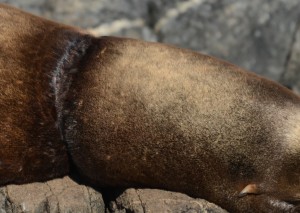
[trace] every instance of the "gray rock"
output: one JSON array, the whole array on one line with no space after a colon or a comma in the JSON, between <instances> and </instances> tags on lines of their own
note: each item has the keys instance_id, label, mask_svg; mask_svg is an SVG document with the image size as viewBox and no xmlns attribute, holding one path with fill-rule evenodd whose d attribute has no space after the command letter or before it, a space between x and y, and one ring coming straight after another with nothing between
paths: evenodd
<instances>
[{"instance_id":1,"label":"gray rock","mask_svg":"<svg viewBox=\"0 0 300 213\"><path fill-rule=\"evenodd\" d=\"M1 0L0 2L8 3L17 7L38 15L42 15L43 16L60 22L85 28L91 27L95 27L101 24L105 23L109 23L116 20L123 19L134 20L134 19L147 16L147 4L144 3L144 1L136 0L129 0L125 1L115 0L88 0L84 1L76 0L31 0L27 1L15 0Z\"/></svg>"},{"instance_id":2,"label":"gray rock","mask_svg":"<svg viewBox=\"0 0 300 213\"><path fill-rule=\"evenodd\" d=\"M6 3L16 7L20 8L29 12L38 15L43 16L45 17L49 10L50 9L46 6L47 4L47 0L28 0L24 1L18 0L0 0L0 3Z\"/></svg>"},{"instance_id":3,"label":"gray rock","mask_svg":"<svg viewBox=\"0 0 300 213\"><path fill-rule=\"evenodd\" d=\"M228 60L245 68L267 76L275 80L279 80L280 75L283 73L285 64L296 28L300 12L300 4L298 0L267 0L263 1L259 0L248 1L232 0L192 0L182 3L178 3L175 9L169 9L163 17L156 24L155 29L159 35L160 41L173 44L203 52ZM187 2L190 2L189 6Z\"/></svg>"},{"instance_id":4,"label":"gray rock","mask_svg":"<svg viewBox=\"0 0 300 213\"><path fill-rule=\"evenodd\" d=\"M0 213L6 213L6 212L8 213L7 205L8 205L7 195L5 187L1 187L3 188L0 188Z\"/></svg>"},{"instance_id":5,"label":"gray rock","mask_svg":"<svg viewBox=\"0 0 300 213\"><path fill-rule=\"evenodd\" d=\"M291 49L289 57L286 65L286 69L284 74L282 76L281 80L280 80L282 84L286 85L291 86L293 90L299 94L300 94L300 47L300 28L299 28L295 36L293 47Z\"/></svg>"},{"instance_id":6,"label":"gray rock","mask_svg":"<svg viewBox=\"0 0 300 213\"><path fill-rule=\"evenodd\" d=\"M135 0L122 1L118 0L90 0L86 1L74 0L68 0L64 1L58 0L49 0L47 3L51 9L51 18L60 21L70 24L74 24L81 27L95 27L103 23L109 23L115 20L127 18L125 19L132 20L137 18L146 16L147 12L147 9L143 1Z\"/></svg>"},{"instance_id":7,"label":"gray rock","mask_svg":"<svg viewBox=\"0 0 300 213\"><path fill-rule=\"evenodd\" d=\"M0 188L0 213L70 213L68 212L77 213L75 212L82 213L82 212L89 213L98 213L105 212L104 202L100 193L89 187L83 185L79 185L73 181L68 176L61 179L57 179L43 183L36 183L21 185L10 185Z\"/></svg>"},{"instance_id":8,"label":"gray rock","mask_svg":"<svg viewBox=\"0 0 300 213\"><path fill-rule=\"evenodd\" d=\"M111 201L109 206L108 212L115 213L124 213L128 212L137 213L143 213L170 212L179 213L183 212L190 213L197 213L195 212L204 213L225 213L228 212L215 205L204 200L200 199L194 199L184 194L153 189L127 189L124 193L119 196L115 201Z\"/></svg>"},{"instance_id":9,"label":"gray rock","mask_svg":"<svg viewBox=\"0 0 300 213\"><path fill-rule=\"evenodd\" d=\"M75 0L41 0L43 1L37 0L24 1L18 0L0 0L0 3L7 3L32 13L63 23L88 29L93 33L98 36L112 35L129 37L143 39L151 41L156 41L157 39L152 29L149 28L148 24L148 6L147 1L131 0L126 1L114 0L89 0L85 1Z\"/></svg>"},{"instance_id":10,"label":"gray rock","mask_svg":"<svg viewBox=\"0 0 300 213\"><path fill-rule=\"evenodd\" d=\"M65 177L61 179L57 179L43 183L36 183L20 185L10 185L0 188L0 213L70 213L68 212L77 213L98 213L105 212L105 208L104 202L100 193L89 187L77 184L68 177ZM116 213L131 212L135 213L158 212L184 212L193 213L195 212L226 213L226 211L213 204L201 199L194 199L184 194L154 189L128 189L114 200L110 201L109 205L106 210L106 212Z\"/></svg>"}]
</instances>

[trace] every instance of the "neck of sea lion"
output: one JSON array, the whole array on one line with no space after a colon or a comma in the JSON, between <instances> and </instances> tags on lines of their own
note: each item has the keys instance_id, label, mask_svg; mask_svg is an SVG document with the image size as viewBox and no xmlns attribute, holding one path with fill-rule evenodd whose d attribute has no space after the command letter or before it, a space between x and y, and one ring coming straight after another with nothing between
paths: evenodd
<instances>
[{"instance_id":1,"label":"neck of sea lion","mask_svg":"<svg viewBox=\"0 0 300 213\"><path fill-rule=\"evenodd\" d=\"M0 79L1 84L0 107L2 118L0 122L0 178L0 185L11 183L23 183L35 181L41 181L68 174L69 168L67 149L63 139L61 126L64 97L72 80L71 74L76 72L86 51L91 43L92 38L65 26L61 26L14 9L4 5L0 5Z\"/></svg>"}]
</instances>

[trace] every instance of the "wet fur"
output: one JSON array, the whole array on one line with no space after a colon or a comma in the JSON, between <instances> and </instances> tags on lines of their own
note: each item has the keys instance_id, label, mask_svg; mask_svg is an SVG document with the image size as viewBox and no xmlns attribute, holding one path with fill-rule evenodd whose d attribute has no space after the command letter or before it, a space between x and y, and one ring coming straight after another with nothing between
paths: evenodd
<instances>
[{"instance_id":1,"label":"wet fur","mask_svg":"<svg viewBox=\"0 0 300 213\"><path fill-rule=\"evenodd\" d=\"M194 52L166 45L122 38L105 37L95 38L78 29L62 25L33 16L1 4L0 9L0 110L2 118L0 122L0 184L40 181L61 176L69 173L69 160L75 164L76 168L88 183L99 186L151 187L183 192L192 196L204 198L219 205L232 212L299 212L300 174L300 134L299 130L300 110L300 99L286 88L220 60ZM255 184L259 187L256 195L237 196L249 184Z\"/></svg>"}]
</instances>

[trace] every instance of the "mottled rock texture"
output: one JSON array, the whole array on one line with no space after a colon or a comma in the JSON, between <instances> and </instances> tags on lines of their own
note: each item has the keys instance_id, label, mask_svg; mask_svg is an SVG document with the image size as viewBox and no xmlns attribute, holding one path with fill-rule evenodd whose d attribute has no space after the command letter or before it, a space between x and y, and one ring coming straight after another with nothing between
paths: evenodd
<instances>
[{"instance_id":1,"label":"mottled rock texture","mask_svg":"<svg viewBox=\"0 0 300 213\"><path fill-rule=\"evenodd\" d=\"M73 212L98 213L105 212L105 208L101 193L100 193L89 187L83 185L79 185L69 178L66 177L61 179L57 179L43 183L37 183L21 185L11 185L0 188L0 213L64 213Z\"/></svg>"},{"instance_id":2,"label":"mottled rock texture","mask_svg":"<svg viewBox=\"0 0 300 213\"><path fill-rule=\"evenodd\" d=\"M76 183L67 176L61 179L57 179L43 183L36 183L21 185L11 185L0 188L0 213L87 213L122 213L131 212L135 213L166 212L185 212L190 213L195 212L226 213L226 211L217 206L202 199L194 199L184 194L154 189L128 189L116 197L107 196L106 199L107 204L106 209L101 193L89 187L82 185ZM113 189L107 189L105 194L112 194L106 192Z\"/></svg>"},{"instance_id":3,"label":"mottled rock texture","mask_svg":"<svg viewBox=\"0 0 300 213\"><path fill-rule=\"evenodd\" d=\"M152 212L154 213L158 212L191 213L201 212L202 213L225 213L228 212L215 205L204 200L200 199L194 199L186 195L179 193L170 192L161 190L151 189L128 189L115 200L110 202L109 208L109 212L114 213L124 213L128 212L141 213L148 213Z\"/></svg>"},{"instance_id":4,"label":"mottled rock texture","mask_svg":"<svg viewBox=\"0 0 300 213\"><path fill-rule=\"evenodd\" d=\"M295 34L293 45L290 50L286 64L285 71L282 75L280 81L282 83L285 85L289 85L293 90L299 94L300 94L300 28L298 28L296 35Z\"/></svg>"}]
</instances>

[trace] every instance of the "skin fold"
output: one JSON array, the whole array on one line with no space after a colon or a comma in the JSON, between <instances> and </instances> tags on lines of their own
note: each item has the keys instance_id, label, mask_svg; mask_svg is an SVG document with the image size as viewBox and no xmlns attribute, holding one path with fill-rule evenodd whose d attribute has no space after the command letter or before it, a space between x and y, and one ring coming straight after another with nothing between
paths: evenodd
<instances>
[{"instance_id":1,"label":"skin fold","mask_svg":"<svg viewBox=\"0 0 300 213\"><path fill-rule=\"evenodd\" d=\"M204 198L219 205L230 212L300 212L300 97L276 83L258 76L226 62L191 51L163 44L146 42L127 38L103 37L95 38L82 30L52 22L26 13L0 3L0 148L0 185L48 180L68 174L71 162L87 184L104 187L150 187L182 192L194 197Z\"/></svg>"}]
</instances>

